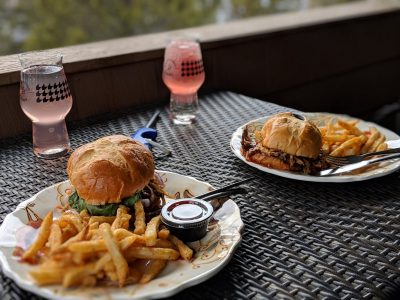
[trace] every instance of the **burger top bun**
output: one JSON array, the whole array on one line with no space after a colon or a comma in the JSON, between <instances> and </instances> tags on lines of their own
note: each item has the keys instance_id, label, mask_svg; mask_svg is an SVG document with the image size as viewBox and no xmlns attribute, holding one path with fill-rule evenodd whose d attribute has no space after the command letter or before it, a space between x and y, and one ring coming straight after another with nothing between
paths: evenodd
<instances>
[{"instance_id":1,"label":"burger top bun","mask_svg":"<svg viewBox=\"0 0 400 300\"><path fill-rule=\"evenodd\" d=\"M128 137L121 135L114 135L101 138L93 142L84 145L74 151L70 157L67 166L67 173L79 196L83 198L87 203L95 205L102 205L110 203L118 203L124 198L132 195L136 192L142 190L149 182L153 176L155 167L153 157L150 151L140 143Z\"/></svg>"},{"instance_id":2,"label":"burger top bun","mask_svg":"<svg viewBox=\"0 0 400 300\"><path fill-rule=\"evenodd\" d=\"M277 149L292 155L305 157L314 159L318 157L322 144L322 140L320 131L313 123L301 118L301 116L288 112L284 113L281 113L274 116L267 120L261 131L262 143L263 146L268 148Z\"/></svg>"}]
</instances>

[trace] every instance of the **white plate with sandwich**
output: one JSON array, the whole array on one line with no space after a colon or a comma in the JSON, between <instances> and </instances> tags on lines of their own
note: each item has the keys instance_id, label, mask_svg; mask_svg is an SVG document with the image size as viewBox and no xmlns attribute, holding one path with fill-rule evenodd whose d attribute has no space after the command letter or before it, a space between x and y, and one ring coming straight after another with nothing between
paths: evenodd
<instances>
[{"instance_id":1,"label":"white plate with sandwich","mask_svg":"<svg viewBox=\"0 0 400 300\"><path fill-rule=\"evenodd\" d=\"M152 231L136 232L142 217L148 228L155 217L145 221L140 212L140 206L145 212L151 205L151 195L161 189L169 199L188 198L208 192L213 189L209 184L191 177L164 171L155 171L151 155L129 139L121 136L114 136L93 144L88 144L76 150L71 156L68 166L69 180L50 186L18 205L15 211L6 216L0 228L0 261L4 274L12 279L23 289L50 299L151 299L168 297L210 278L223 268L230 260L241 239L242 222L238 206L231 200L226 201L214 214L207 233L201 240L186 243L193 251L187 260L182 251L186 246L181 246L160 226L155 233L152 245L148 244ZM155 177L159 186L149 191ZM159 269L154 274L154 266ZM93 216L94 212L102 214ZM160 260L166 263L157 264ZM132 204L130 210L125 209Z\"/></svg>"},{"instance_id":2,"label":"white plate with sandwich","mask_svg":"<svg viewBox=\"0 0 400 300\"><path fill-rule=\"evenodd\" d=\"M230 146L234 154L245 163L253 167L268 173L287 178L298 180L316 182L332 182L339 183L361 181L384 176L396 171L400 168L400 161L396 160L384 162L361 172L327 177L312 175L313 167L316 171L326 168L330 166L322 165L318 155L322 149L324 141L323 136L318 137L318 135L313 127L321 128L329 123L333 124L339 120L344 120L355 125L361 132L366 133L367 138L371 130L376 130L383 136L386 141L399 139L400 137L395 133L374 123L365 121L344 115L339 115L327 113L303 113L300 115L294 114L293 118L295 125L291 124L289 129L283 127L288 125L279 126L275 123L265 127L264 126L269 119L272 124L276 115L267 116L250 121L238 128L232 135ZM247 136L247 140L249 144L247 151L243 151L242 144L243 133ZM269 141L263 144L272 148L261 145L263 140ZM315 125L303 124L298 123L310 122ZM306 120L298 120L302 118L303 116Z\"/></svg>"}]
</instances>

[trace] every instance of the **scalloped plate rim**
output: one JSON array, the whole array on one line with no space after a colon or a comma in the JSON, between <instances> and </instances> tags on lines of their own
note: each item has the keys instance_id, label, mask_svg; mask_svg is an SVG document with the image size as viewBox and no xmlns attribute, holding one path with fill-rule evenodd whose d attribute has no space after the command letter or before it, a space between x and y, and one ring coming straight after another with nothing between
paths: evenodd
<instances>
[{"instance_id":1,"label":"scalloped plate rim","mask_svg":"<svg viewBox=\"0 0 400 300\"><path fill-rule=\"evenodd\" d=\"M172 296L182 291L187 288L194 286L203 282L217 274L220 271L229 263L232 258L234 253L241 243L242 239L242 235L241 233L244 227L244 223L241 217L240 209L234 201L232 201L239 213L239 217L240 225L235 233L237 235L237 239L231 245L226 255L214 268L207 270L195 277L186 280L177 285L156 292L152 294L137 298L131 294L129 299L135 300L144 299L160 299ZM43 289L39 286L35 285L32 281L28 281L21 278L18 273L13 271L8 263L7 258L2 250L3 246L0 246L0 266L3 272L7 277L12 279L19 287L31 293L51 299L69 300L70 299L86 299L88 295L83 295L83 298L76 294L68 295L59 295L55 294L49 289ZM6 219L11 218L17 211L22 210L25 205L35 200L38 195L46 190L51 189L60 184L68 182L70 180L66 180L54 184L41 190L28 199L18 204L16 208L5 217L0 227L3 227L3 224L6 223ZM182 176L195 182L212 188L212 185L207 182L199 180L191 176L184 175L170 171L156 170L156 172Z\"/></svg>"}]
</instances>

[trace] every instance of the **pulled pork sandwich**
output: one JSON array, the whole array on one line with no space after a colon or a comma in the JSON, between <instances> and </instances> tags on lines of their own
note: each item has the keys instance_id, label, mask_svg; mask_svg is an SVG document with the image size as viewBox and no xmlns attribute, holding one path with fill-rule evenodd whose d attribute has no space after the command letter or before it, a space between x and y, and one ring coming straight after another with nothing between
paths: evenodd
<instances>
[{"instance_id":1,"label":"pulled pork sandwich","mask_svg":"<svg viewBox=\"0 0 400 300\"><path fill-rule=\"evenodd\" d=\"M317 172L326 167L324 155L321 150L322 142L321 134L318 128L312 123L306 120L302 116L288 112L275 115L266 121L261 131L255 133L255 139L250 138L247 127L245 127L242 135L241 150L243 156L249 161L271 168L299 172L306 174L312 174Z\"/></svg>"},{"instance_id":2,"label":"pulled pork sandwich","mask_svg":"<svg viewBox=\"0 0 400 300\"><path fill-rule=\"evenodd\" d=\"M111 216L115 215L119 205L122 204L128 207L133 207L136 201L142 201L146 212L159 209L165 202L162 190L162 181L158 179L154 172L155 168L154 160L151 152L140 143L128 137L121 135L113 135L101 138L93 142L84 145L74 151L70 157L67 166L67 173L72 184L75 188L75 192L69 196L69 205L79 212L85 209L92 215L98 215Z\"/></svg>"}]
</instances>

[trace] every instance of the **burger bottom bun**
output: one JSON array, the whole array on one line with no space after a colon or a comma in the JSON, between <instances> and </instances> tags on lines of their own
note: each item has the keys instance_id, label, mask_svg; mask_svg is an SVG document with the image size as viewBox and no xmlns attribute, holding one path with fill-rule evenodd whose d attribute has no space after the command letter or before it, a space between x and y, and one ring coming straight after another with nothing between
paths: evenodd
<instances>
[{"instance_id":1,"label":"burger bottom bun","mask_svg":"<svg viewBox=\"0 0 400 300\"><path fill-rule=\"evenodd\" d=\"M275 169L288 171L290 170L290 166L286 163L279 159L271 156L267 156L263 153L257 152L251 155L248 155L248 153L242 150L242 154L246 159L246 160L262 165L266 167Z\"/></svg>"}]
</instances>

